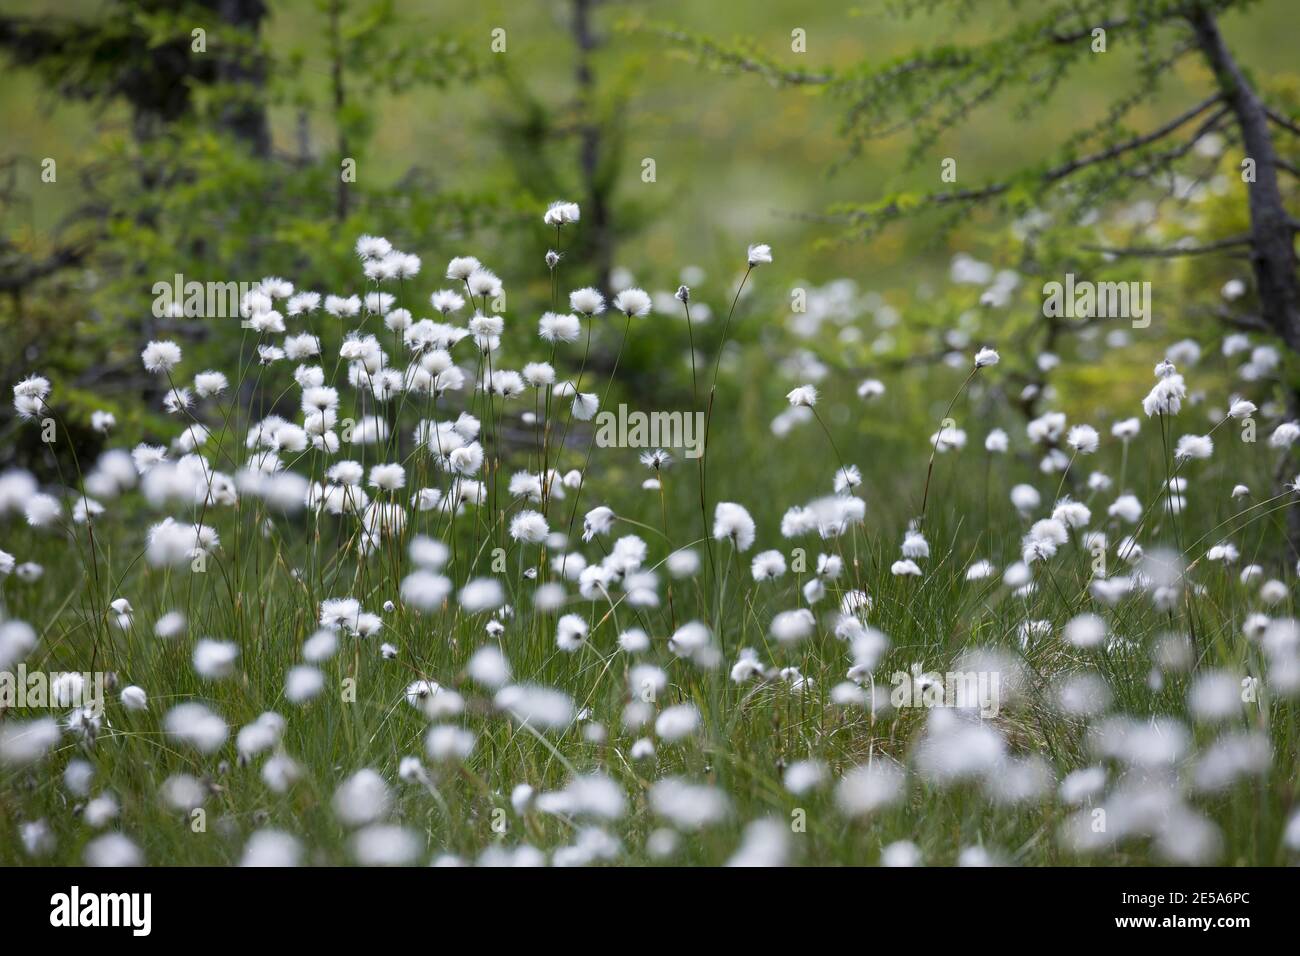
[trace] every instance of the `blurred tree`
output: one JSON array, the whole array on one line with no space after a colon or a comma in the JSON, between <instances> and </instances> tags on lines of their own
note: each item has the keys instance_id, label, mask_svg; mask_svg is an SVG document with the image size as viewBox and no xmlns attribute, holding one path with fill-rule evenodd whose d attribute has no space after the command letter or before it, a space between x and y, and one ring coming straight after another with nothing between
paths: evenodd
<instances>
[{"instance_id":1,"label":"blurred tree","mask_svg":"<svg viewBox=\"0 0 1300 956\"><path fill-rule=\"evenodd\" d=\"M631 56L599 56L609 45L598 23L602 0L568 0L556 9L557 22L570 39L571 95L551 100L537 93L532 78L510 69L502 70L509 95L501 99L510 105L494 118L492 132L500 141L520 188L542 204L562 198L580 202L583 227L565 236L575 244L562 252L582 281L608 292L618 246L650 225L660 210L619 191L620 177L630 171L626 146L626 119L634 83L641 74L640 60Z\"/></svg>"},{"instance_id":2,"label":"blurred tree","mask_svg":"<svg viewBox=\"0 0 1300 956\"><path fill-rule=\"evenodd\" d=\"M1104 208L1140 189L1168 190L1168 183L1199 158L1198 145L1214 136L1238 147L1247 207L1243 231L1162 245L1121 245L1090 248L1094 268L1121 261L1210 256L1244 257L1255 278L1257 314L1216 313L1227 324L1274 334L1294 352L1300 352L1300 287L1294 243L1299 222L1289 209L1296 197L1280 178L1300 179L1293 153L1300 122L1280 95L1271 100L1226 43L1218 21L1223 15L1252 8L1254 0L1052 0L1028 7L989 0L904 0L892 6L902 16L947 7L959 23L976 21L990 28L979 41L957 44L944 39L885 63L865 63L844 70L790 70L749 44L730 46L668 27L651 28L712 69L755 74L780 87L819 87L847 101L844 128L851 160L871 141L904 132L911 134L910 163L927 159L939 138L973 118L980 107L1010 97L1022 119L1046 107L1066 84L1088 82L1080 73L1090 58L1121 42L1141 52L1131 87L1113 98L1100 121L1075 128L1058 158L1020 168L1004 178L968 187L955 186L955 175L934 191L897 193L832 209L832 217L848 225L852 236L870 236L889 223L933 212L954 226L980 206L1026 218L1048 208L1071 225L1089 222ZM1198 57L1211 71L1211 89L1164 121L1135 129L1129 122L1140 106L1153 103L1172 67L1189 57ZM1073 258L1082 250L1059 248L1059 237L1047 237L1035 251L1037 270L1052 270L1051 252ZM1300 378L1293 360L1284 385L1292 417L1300 418ZM1289 509L1293 547L1300 556L1300 509ZM1049 345L1067 327L1048 319Z\"/></svg>"},{"instance_id":3,"label":"blurred tree","mask_svg":"<svg viewBox=\"0 0 1300 956\"><path fill-rule=\"evenodd\" d=\"M911 160L919 161L942 134L973 116L977 108L1005 95L1019 98L1018 113L1023 116L1043 107L1089 57L1117 41L1132 42L1141 48L1141 67L1135 87L1116 97L1101 121L1077 130L1059 160L1018 170L1005 179L967 188L943 188L923 194L898 194L838 210L842 219L864 233L895 220L933 210L988 204L1026 213L1055 190L1067 190L1077 216L1088 212L1184 161L1202 139L1231 125L1243 149L1243 178L1248 184L1250 228L1247 234L1221 237L1197 246L1108 250L1114 256L1160 257L1189 256L1248 249L1257 284L1261 320L1295 350L1300 350L1300 289L1293 238L1300 222L1288 212L1278 174L1298 175L1295 166L1279 158L1274 132L1300 135L1300 124L1279 106L1270 106L1226 44L1217 21L1223 13L1252 6L1252 0L1112 0L1084 5L1072 0L1036 4L1032 16L986 17L982 22L1011 24L982 42L959 45L939 43L888 63L820 73L788 70L748 49L730 49L704 38L673 31L663 31L707 64L759 74L777 85L824 85L849 102L844 128L854 155L870 140L909 130L913 138ZM1162 78L1177 61L1198 54L1214 74L1215 89L1163 123L1141 130L1126 129L1124 119L1156 96ZM957 0L949 4L961 20L972 19L977 8L996 4ZM904 13L943 5L930 0L908 0L896 6Z\"/></svg>"},{"instance_id":4,"label":"blurred tree","mask_svg":"<svg viewBox=\"0 0 1300 956\"><path fill-rule=\"evenodd\" d=\"M139 369L138 350L155 334L182 334L202 358L205 349L224 349L239 332L239 323L153 315L149 307L153 284L180 274L201 281L249 281L278 272L331 291L356 282L352 243L361 232L388 234L400 243L431 234L457 236L519 214L513 196L491 191L458 194L443 187L430 169L411 168L394 183L371 171L351 178L340 175L341 161L363 159L373 132L376 95L473 81L484 71L483 62L454 37L410 27L390 0L318 0L316 11L333 78L323 107L303 50L269 50L262 33L267 9L260 0L112 0L94 17L0 17L0 51L21 68L30 69L61 97L100 104L109 118L120 103L129 111L129 136L102 135L89 153L61 162L58 182L73 187L78 201L51 235L36 234L10 211L33 200L12 183L0 185L0 319L9 346L0 362L6 380L17 380L36 364L61 382L61 394L89 452L103 439L88 430L89 411L158 387ZM278 147L270 117L282 105L299 111L296 153ZM336 132L337 150L312 150L309 114ZM128 436L149 424L139 413L118 416ZM38 450L10 447L2 457L23 458ZM10 167L33 162L33 157L9 157ZM314 52L323 46L308 36L302 48Z\"/></svg>"},{"instance_id":5,"label":"blurred tree","mask_svg":"<svg viewBox=\"0 0 1300 956\"><path fill-rule=\"evenodd\" d=\"M0 16L0 46L18 65L32 67L56 90L66 97L104 103L121 98L131 107L133 133L142 140L158 136L168 125L194 115L196 87L223 85L226 95L216 117L219 124L258 155L266 155L271 144L261 90L266 81L266 62L256 43L267 8L259 0L113 0L95 18ZM208 29L212 29L212 51L208 50Z\"/></svg>"}]
</instances>

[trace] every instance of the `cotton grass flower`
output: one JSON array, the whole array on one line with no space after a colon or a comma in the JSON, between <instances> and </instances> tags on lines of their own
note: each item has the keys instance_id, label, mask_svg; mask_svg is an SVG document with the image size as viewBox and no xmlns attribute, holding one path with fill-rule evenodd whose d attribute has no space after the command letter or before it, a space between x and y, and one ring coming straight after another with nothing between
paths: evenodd
<instances>
[{"instance_id":1,"label":"cotton grass flower","mask_svg":"<svg viewBox=\"0 0 1300 956\"><path fill-rule=\"evenodd\" d=\"M1212 455L1214 446L1213 441L1208 435L1199 436L1195 435L1183 435L1178 441L1174 454L1175 459L1182 461L1191 460L1206 460Z\"/></svg>"},{"instance_id":2,"label":"cotton grass flower","mask_svg":"<svg viewBox=\"0 0 1300 956\"><path fill-rule=\"evenodd\" d=\"M561 226L565 224L575 223L580 220L580 206L576 203L565 201L556 201L550 203L543 217L544 224L551 226Z\"/></svg>"},{"instance_id":3,"label":"cotton grass flower","mask_svg":"<svg viewBox=\"0 0 1300 956\"><path fill-rule=\"evenodd\" d=\"M1230 418L1241 420L1248 418L1254 414L1257 410L1257 406L1253 403L1247 400L1238 398L1233 400L1228 413Z\"/></svg>"},{"instance_id":4,"label":"cotton grass flower","mask_svg":"<svg viewBox=\"0 0 1300 956\"><path fill-rule=\"evenodd\" d=\"M1186 386L1181 375L1170 374L1158 379L1157 383L1143 400L1143 409L1149 418L1156 415L1177 415L1181 409L1181 405L1187 394Z\"/></svg>"},{"instance_id":5,"label":"cotton grass flower","mask_svg":"<svg viewBox=\"0 0 1300 956\"><path fill-rule=\"evenodd\" d=\"M633 287L623 290L616 295L611 304L613 308L628 317L643 317L651 313L652 301L650 295L640 288ZM575 311L583 312L583 310L574 305Z\"/></svg>"},{"instance_id":6,"label":"cotton grass flower","mask_svg":"<svg viewBox=\"0 0 1300 956\"><path fill-rule=\"evenodd\" d=\"M876 379L868 379L862 381L857 388L857 396L865 400L871 400L882 396L885 392L885 387L883 383Z\"/></svg>"},{"instance_id":7,"label":"cotton grass flower","mask_svg":"<svg viewBox=\"0 0 1300 956\"><path fill-rule=\"evenodd\" d=\"M811 635L815 626L815 619L810 611L806 607L797 609L779 612L773 618L770 625L770 632L774 639L779 643L788 645L800 642Z\"/></svg>"},{"instance_id":8,"label":"cotton grass flower","mask_svg":"<svg viewBox=\"0 0 1300 956\"><path fill-rule=\"evenodd\" d=\"M436 725L429 730L425 740L426 752L433 763L460 763L469 758L475 748L476 738L474 733L464 728L451 725Z\"/></svg>"},{"instance_id":9,"label":"cotton grass flower","mask_svg":"<svg viewBox=\"0 0 1300 956\"><path fill-rule=\"evenodd\" d=\"M1269 442L1270 447L1279 448L1290 448L1300 437L1300 422L1293 421L1280 423L1270 435Z\"/></svg>"},{"instance_id":10,"label":"cotton grass flower","mask_svg":"<svg viewBox=\"0 0 1300 956\"><path fill-rule=\"evenodd\" d=\"M699 727L701 718L698 709L692 704L679 704L665 709L655 721L655 734L663 740L671 742L679 741L695 733Z\"/></svg>"},{"instance_id":11,"label":"cotton grass flower","mask_svg":"<svg viewBox=\"0 0 1300 956\"><path fill-rule=\"evenodd\" d=\"M170 372L180 363L182 356L181 349L176 343L169 341L150 341L141 353L142 362L146 371L157 374L161 373L165 374Z\"/></svg>"},{"instance_id":12,"label":"cotton grass flower","mask_svg":"<svg viewBox=\"0 0 1300 956\"><path fill-rule=\"evenodd\" d=\"M574 396L571 408L572 414L575 419L581 421L589 421L594 418L599 407L599 399L595 393L579 393Z\"/></svg>"},{"instance_id":13,"label":"cotton grass flower","mask_svg":"<svg viewBox=\"0 0 1300 956\"><path fill-rule=\"evenodd\" d=\"M605 300L599 291L590 287L586 287L570 292L570 307L575 313L590 318L605 311Z\"/></svg>"},{"instance_id":14,"label":"cotton grass flower","mask_svg":"<svg viewBox=\"0 0 1300 956\"><path fill-rule=\"evenodd\" d=\"M220 748L227 738L229 732L225 721L208 707L200 703L182 703L172 708L164 718L164 728L168 735L192 746L203 754L211 754Z\"/></svg>"},{"instance_id":15,"label":"cotton grass flower","mask_svg":"<svg viewBox=\"0 0 1300 956\"><path fill-rule=\"evenodd\" d=\"M810 384L806 384L793 389L788 393L787 398L791 406L812 408L817 403L818 393L816 387Z\"/></svg>"},{"instance_id":16,"label":"cotton grass flower","mask_svg":"<svg viewBox=\"0 0 1300 956\"><path fill-rule=\"evenodd\" d=\"M546 519L539 511L525 510L519 513L511 520L509 532L513 539L525 543L540 543L544 541L550 532Z\"/></svg>"},{"instance_id":17,"label":"cotton grass flower","mask_svg":"<svg viewBox=\"0 0 1300 956\"><path fill-rule=\"evenodd\" d=\"M923 533L915 529L909 529L905 533L901 549L904 558L913 559L923 559L930 557L930 546Z\"/></svg>"},{"instance_id":18,"label":"cotton grass flower","mask_svg":"<svg viewBox=\"0 0 1300 956\"><path fill-rule=\"evenodd\" d=\"M1071 427L1067 437L1067 443L1077 454L1090 455L1097 451L1100 439L1096 429L1089 425L1082 424Z\"/></svg>"},{"instance_id":19,"label":"cotton grass flower","mask_svg":"<svg viewBox=\"0 0 1300 956\"><path fill-rule=\"evenodd\" d=\"M754 520L743 506L732 502L721 502L716 505L713 528L713 537L720 541L726 540L731 542L738 552L747 551L754 543L756 531Z\"/></svg>"},{"instance_id":20,"label":"cotton grass flower","mask_svg":"<svg viewBox=\"0 0 1300 956\"><path fill-rule=\"evenodd\" d=\"M20 766L33 763L43 758L49 749L57 743L61 735L56 720L46 717L27 721L10 719L0 725L0 766Z\"/></svg>"},{"instance_id":21,"label":"cotton grass flower","mask_svg":"<svg viewBox=\"0 0 1300 956\"><path fill-rule=\"evenodd\" d=\"M335 815L343 824L354 827L371 823L385 815L391 804L391 796L387 783L376 771L366 768L355 772L335 790L332 800L332 805Z\"/></svg>"},{"instance_id":22,"label":"cotton grass flower","mask_svg":"<svg viewBox=\"0 0 1300 956\"><path fill-rule=\"evenodd\" d=\"M649 796L651 809L658 815L670 821L679 829L689 831L697 830L723 822L731 813L731 802L725 793L718 788L703 784L696 784L681 778L672 777L660 780L651 786Z\"/></svg>"},{"instance_id":23,"label":"cotton grass flower","mask_svg":"<svg viewBox=\"0 0 1300 956\"><path fill-rule=\"evenodd\" d=\"M906 775L899 766L885 758L881 758L871 763L859 766L847 772L836 787L835 798L838 807L846 816L857 817L867 816L902 799Z\"/></svg>"},{"instance_id":24,"label":"cotton grass flower","mask_svg":"<svg viewBox=\"0 0 1300 956\"><path fill-rule=\"evenodd\" d=\"M34 528L49 528L55 526L62 516L62 507L55 497L45 494L35 494L28 498L23 510L28 525Z\"/></svg>"},{"instance_id":25,"label":"cotton grass flower","mask_svg":"<svg viewBox=\"0 0 1300 956\"><path fill-rule=\"evenodd\" d=\"M561 617L557 625L556 640L557 647L562 651L571 653L581 648L587 639L588 627L587 621L576 614L566 614Z\"/></svg>"},{"instance_id":26,"label":"cotton grass flower","mask_svg":"<svg viewBox=\"0 0 1300 956\"><path fill-rule=\"evenodd\" d=\"M558 314L547 312L542 315L539 321L539 335L542 340L551 343L570 343L577 340L581 331L580 323L576 315L568 314Z\"/></svg>"},{"instance_id":27,"label":"cotton grass flower","mask_svg":"<svg viewBox=\"0 0 1300 956\"><path fill-rule=\"evenodd\" d=\"M559 730L568 726L574 716L574 704L571 697L556 688L533 684L511 684L499 689L494 698L494 705L499 709L508 713L522 723L527 723L535 729L548 730Z\"/></svg>"},{"instance_id":28,"label":"cotton grass flower","mask_svg":"<svg viewBox=\"0 0 1300 956\"><path fill-rule=\"evenodd\" d=\"M759 553L753 560L751 567L752 578L757 582L773 581L785 574L786 564L784 557L779 551L771 550Z\"/></svg>"}]
</instances>

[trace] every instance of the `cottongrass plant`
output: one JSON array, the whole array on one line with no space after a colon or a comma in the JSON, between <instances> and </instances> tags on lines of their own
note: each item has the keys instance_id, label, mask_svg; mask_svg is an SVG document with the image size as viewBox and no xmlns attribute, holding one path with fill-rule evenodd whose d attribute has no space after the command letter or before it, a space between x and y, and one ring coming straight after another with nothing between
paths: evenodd
<instances>
[{"instance_id":1,"label":"cottongrass plant","mask_svg":"<svg viewBox=\"0 0 1300 956\"><path fill-rule=\"evenodd\" d=\"M722 405L721 356L750 273L773 260L768 246L750 245L722 332L707 397L698 388L690 290L679 288L691 349L691 398L728 420L712 456L766 461L764 468L721 476L712 508L705 456L692 477L664 449L596 449L592 419L609 403L626 343L656 320L645 290L561 289L564 230L581 227L576 203L548 207L550 297L535 330L494 310L505 282L475 256L453 257L426 298L414 291L433 272L380 236L359 237L357 288L324 293L268 276L244 300L245 336L229 370L192 365L180 341L149 341L140 353L171 428L133 444L113 443L116 416L97 410L88 422L109 444L89 462L67 447L58 385L37 371L12 387L21 427L56 430L49 471L0 474L0 672L57 671L46 707L0 696L0 862L433 865L782 864L1284 863L1300 859L1300 820L1291 798L1300 682L1300 624L1294 617L1295 568L1282 564L1275 522L1296 491L1254 500L1248 488L1284 462L1300 425L1281 421L1257 448L1214 433L1260 412L1266 401L1230 395L1209 429L1168 438L1190 401L1183 375L1167 360L1142 408L1155 430L1121 407L1108 430L1048 408L1019 432L1008 414L982 434L984 485L962 480L967 434L949 419L977 374L994 375L999 353L981 348L932 436L917 515L915 472L880 461L859 430L818 412L880 397L882 381L798 383L785 404L817 420L825 442L801 455L778 455ZM604 383L588 380L592 340L610 340L615 366ZM107 671L105 700L84 701L85 671Z\"/></svg>"}]
</instances>

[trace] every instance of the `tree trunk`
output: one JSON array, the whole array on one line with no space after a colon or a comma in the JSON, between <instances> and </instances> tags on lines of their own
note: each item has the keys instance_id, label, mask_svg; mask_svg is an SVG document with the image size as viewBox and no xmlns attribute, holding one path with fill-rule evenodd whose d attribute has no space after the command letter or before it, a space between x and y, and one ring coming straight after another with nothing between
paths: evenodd
<instances>
[{"instance_id":1,"label":"tree trunk","mask_svg":"<svg viewBox=\"0 0 1300 956\"><path fill-rule=\"evenodd\" d=\"M590 258L595 271L595 285L608 295L613 258L612 224L607 185L601 179L600 161L602 133L599 121L594 117L595 79L591 64L591 56L597 45L590 23L592 0L573 0L572 32L577 50L577 64L575 73L580 113L580 167L584 181L583 214L587 222Z\"/></svg>"},{"instance_id":2,"label":"tree trunk","mask_svg":"<svg viewBox=\"0 0 1300 956\"><path fill-rule=\"evenodd\" d=\"M1198 5L1187 14L1198 44L1239 127L1246 157L1255 162L1255 182L1247 184L1251 229L1251 260L1263 318L1292 351L1300 352L1300 282L1297 278L1297 261L1294 248L1294 228L1278 184L1277 159L1266 109L1225 43L1212 12ZM1300 557L1300 508L1292 507L1287 510L1288 535L1292 561ZM1295 382L1285 381L1289 415L1300 420L1300 393Z\"/></svg>"},{"instance_id":3,"label":"tree trunk","mask_svg":"<svg viewBox=\"0 0 1300 956\"><path fill-rule=\"evenodd\" d=\"M217 70L220 80L237 88L243 87L239 102L225 104L220 113L220 124L251 150L254 155L263 158L270 155L271 141L265 107L266 66L259 54L243 55L236 50L232 56L219 55ZM261 23L267 12L262 0L218 0L218 14L223 22L246 36L250 43L255 43L259 36Z\"/></svg>"}]
</instances>

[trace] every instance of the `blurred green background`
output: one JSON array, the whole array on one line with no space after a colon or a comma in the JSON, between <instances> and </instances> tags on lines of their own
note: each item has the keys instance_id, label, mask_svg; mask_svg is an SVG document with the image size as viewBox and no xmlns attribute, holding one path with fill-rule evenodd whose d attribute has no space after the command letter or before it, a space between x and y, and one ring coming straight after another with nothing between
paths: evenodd
<instances>
[{"instance_id":1,"label":"blurred green background","mask_svg":"<svg viewBox=\"0 0 1300 956\"><path fill-rule=\"evenodd\" d=\"M619 193L662 214L637 240L618 250L621 263L664 269L675 263L736 261L738 245L762 239L776 244L785 268L819 281L846 274L883 286L902 282L895 269L911 259L907 237L895 234L867 246L812 247L815 239L836 237L835 227L801 220L839 200L867 200L892 187L936 184L939 157L958 157L963 179L997 179L1015 166L1051 154L1076 125L1101 118L1107 102L1132 77L1134 52L1118 43L1088 71L1089 84L1072 84L1057 106L1022 124L997 105L980 111L976 125L955 130L923 167L904 169L905 137L873 146L865 156L833 171L846 150L837 133L843 106L817 89L778 91L756 76L723 77L701 70L669 42L628 29L638 24L668 24L730 42L751 38L762 52L792 69L816 70L896 57L953 29L947 12L901 19L889 16L887 3L699 3L661 0L599 4L591 19L603 43L593 58L598 87L605 98L627 98L619 113L627 153L616 174ZM471 192L512 189L518 165L533 159L502 149L500 125L519 121L525 94L560 112L574 95L570 2L443 4L408 2L347 4L354 19L376 8L403 31L457 37L468 57L507 71L509 80L494 76L446 88L374 93L360 104L374 130L360 175L376 184L398 185L414 166L428 170L445 189ZM61 157L74 170L130 125L121 104L100 107L68 102L32 72L7 68L0 103L6 154L28 158ZM284 95L304 102L273 105L271 129L277 150L297 150L299 114L305 112L312 146L323 150L334 140L335 119L328 103L327 16L313 0L270 0L265 35L272 56L300 63ZM1224 33L1259 77L1295 73L1294 2L1270 0L1224 20ZM6 209L6 217L48 231L81 200L70 178L57 188L39 190L39 169L29 162L16 173L24 208ZM3 0L4 14L94 17L112 6L95 0ZM1151 120L1206 85L1206 71L1191 59L1172 75L1164 96L1137 118ZM392 237L427 255L445 243L439 236ZM952 42L980 39L1003 25L970 24ZM641 183L641 158L657 160L658 183ZM507 52L490 53L491 30L507 29ZM808 53L791 53L790 32L806 29Z\"/></svg>"}]
</instances>

